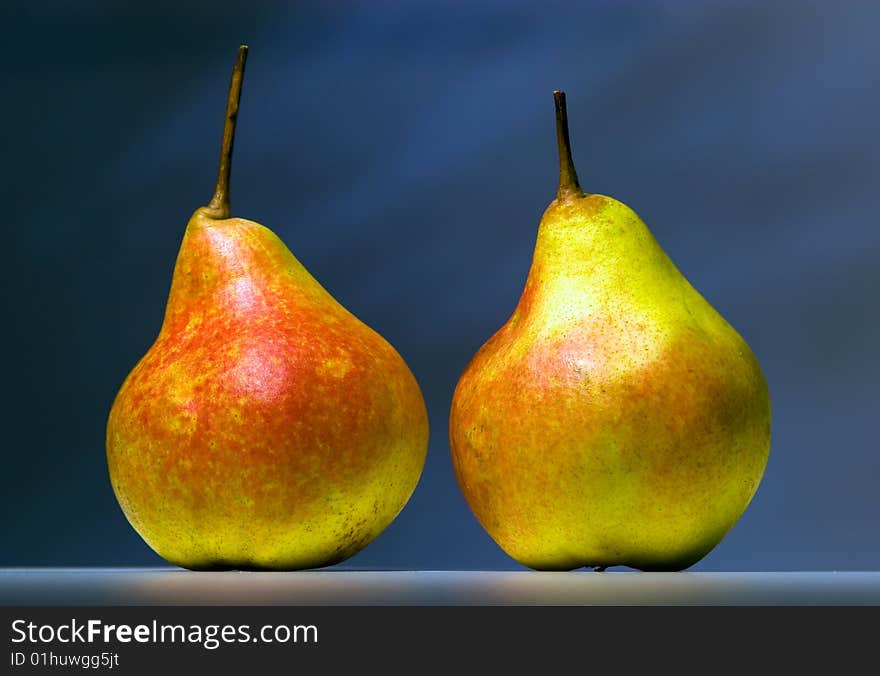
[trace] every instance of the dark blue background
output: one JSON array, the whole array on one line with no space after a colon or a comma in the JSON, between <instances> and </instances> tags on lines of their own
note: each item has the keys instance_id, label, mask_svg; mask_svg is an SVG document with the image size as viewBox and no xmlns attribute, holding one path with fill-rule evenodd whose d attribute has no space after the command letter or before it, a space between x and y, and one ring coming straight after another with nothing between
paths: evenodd
<instances>
[{"instance_id":1,"label":"dark blue background","mask_svg":"<svg viewBox=\"0 0 880 676\"><path fill-rule=\"evenodd\" d=\"M475 522L458 490L449 461L447 409L457 378L476 349L507 319L523 287L540 215L555 192L556 166L551 89L567 90L576 160L584 189L616 196L638 211L686 276L750 343L766 371L774 406L773 450L763 482L748 512L697 570L876 569L880 560L877 421L880 341L877 198L880 181L880 4L795 2L660 3L430 2L325 3L286 7L259 3L150 3L134 10L121 3L78 3L76 10L3 11L2 193L4 240L2 543L1 565L155 564L161 562L127 524L111 492L104 463L104 425L115 391L158 332L178 246L187 218L211 197L229 71L239 41L251 44L233 170L233 212L272 227L334 296L396 346L421 382L433 426L429 455L420 486L396 522L349 566L428 568L516 568Z\"/></svg>"}]
</instances>

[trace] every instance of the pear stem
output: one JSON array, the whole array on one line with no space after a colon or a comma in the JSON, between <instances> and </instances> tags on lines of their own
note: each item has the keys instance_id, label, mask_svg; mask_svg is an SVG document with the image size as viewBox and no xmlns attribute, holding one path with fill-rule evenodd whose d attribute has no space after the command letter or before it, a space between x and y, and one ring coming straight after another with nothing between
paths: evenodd
<instances>
[{"instance_id":1,"label":"pear stem","mask_svg":"<svg viewBox=\"0 0 880 676\"><path fill-rule=\"evenodd\" d=\"M241 45L238 50L237 59L232 71L227 101L226 113L221 148L218 174L215 192L209 204L202 211L208 216L215 219L225 219L230 217L230 180L233 146L243 78L248 50L248 45Z\"/></svg>"},{"instance_id":2,"label":"pear stem","mask_svg":"<svg viewBox=\"0 0 880 676\"><path fill-rule=\"evenodd\" d=\"M560 172L557 199L561 200L579 197L584 195L579 183L572 157L569 132L565 92L555 90L553 94L555 103L557 140Z\"/></svg>"}]
</instances>

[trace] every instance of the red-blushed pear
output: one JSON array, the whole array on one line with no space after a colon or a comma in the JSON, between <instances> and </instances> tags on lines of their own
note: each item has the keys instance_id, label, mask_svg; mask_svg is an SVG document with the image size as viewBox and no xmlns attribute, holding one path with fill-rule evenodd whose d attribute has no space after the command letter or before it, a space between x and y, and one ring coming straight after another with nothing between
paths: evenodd
<instances>
[{"instance_id":1,"label":"red-blushed pear","mask_svg":"<svg viewBox=\"0 0 880 676\"><path fill-rule=\"evenodd\" d=\"M273 232L256 222L230 217L228 184L234 131L247 48L242 45L232 75L216 193L210 204L195 211L186 228L175 267L164 321L156 341L125 380L111 409L106 432L108 472L118 501L133 527L156 552L172 563L192 569L299 569L331 565L353 555L376 537L403 508L417 484L425 460L428 435L427 413L419 387L403 359L385 340L346 310L314 279Z\"/></svg>"},{"instance_id":2,"label":"red-blushed pear","mask_svg":"<svg viewBox=\"0 0 880 676\"><path fill-rule=\"evenodd\" d=\"M509 320L477 353L460 378L451 406L450 433L453 462L461 490L478 520L500 547L516 560L535 569L567 569L623 565L644 570L680 570L697 562L721 540L747 507L761 479L769 455L771 415L767 385L754 355L741 337L684 278L637 215L618 200L581 191L571 157L564 93L555 92L560 169L559 192L542 217L531 267L521 299Z\"/></svg>"}]
</instances>

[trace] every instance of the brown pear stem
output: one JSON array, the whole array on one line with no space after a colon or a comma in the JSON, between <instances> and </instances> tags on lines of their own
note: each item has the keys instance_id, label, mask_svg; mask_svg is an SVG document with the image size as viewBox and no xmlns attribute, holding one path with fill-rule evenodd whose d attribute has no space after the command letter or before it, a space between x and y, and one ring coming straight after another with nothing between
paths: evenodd
<instances>
[{"instance_id":1,"label":"brown pear stem","mask_svg":"<svg viewBox=\"0 0 880 676\"><path fill-rule=\"evenodd\" d=\"M556 114L556 125L560 172L557 199L568 199L584 195L579 183L572 157L569 133L565 93L557 90L553 92Z\"/></svg>"},{"instance_id":2,"label":"brown pear stem","mask_svg":"<svg viewBox=\"0 0 880 676\"><path fill-rule=\"evenodd\" d=\"M248 45L241 45L238 50L237 59L232 71L227 101L226 114L220 155L218 176L214 195L209 204L202 211L208 216L215 219L225 219L230 217L230 180L233 146L243 78L248 50Z\"/></svg>"}]
</instances>

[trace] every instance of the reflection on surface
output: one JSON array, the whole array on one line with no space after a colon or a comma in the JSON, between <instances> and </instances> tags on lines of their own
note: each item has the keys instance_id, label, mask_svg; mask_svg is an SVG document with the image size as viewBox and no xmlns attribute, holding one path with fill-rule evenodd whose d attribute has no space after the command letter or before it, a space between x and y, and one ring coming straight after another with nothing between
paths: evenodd
<instances>
[{"instance_id":1,"label":"reflection on surface","mask_svg":"<svg viewBox=\"0 0 880 676\"><path fill-rule=\"evenodd\" d=\"M71 568L21 569L0 569L0 605L150 605L155 604L208 605L382 605L386 604L449 605L715 605L880 604L880 572L716 573L558 572L422 571L373 571L339 570L259 573L255 572L194 572L170 568L144 569Z\"/></svg>"}]
</instances>

